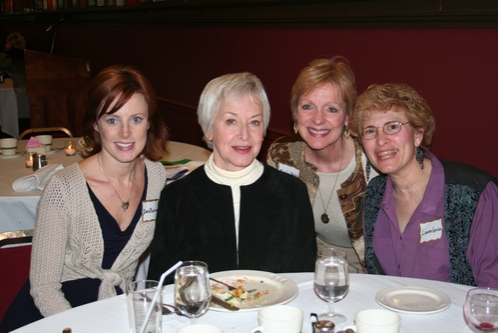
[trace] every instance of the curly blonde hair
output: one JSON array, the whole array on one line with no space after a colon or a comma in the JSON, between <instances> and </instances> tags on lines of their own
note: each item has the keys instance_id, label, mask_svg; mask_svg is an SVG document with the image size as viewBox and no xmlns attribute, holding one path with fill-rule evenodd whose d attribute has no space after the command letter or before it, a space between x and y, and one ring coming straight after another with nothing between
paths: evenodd
<instances>
[{"instance_id":1,"label":"curly blonde hair","mask_svg":"<svg viewBox=\"0 0 499 333\"><path fill-rule=\"evenodd\" d=\"M430 149L433 142L433 138L435 131L435 121L432 112L425 99L419 95L416 91L406 84L389 84L379 85L373 84L363 93L358 97L352 118L350 119L349 126L352 135L357 136L361 133L363 127L363 123L372 112L386 112L390 110L398 112L405 112L409 122L413 129L418 130L423 130L423 138L419 148L426 151Z\"/></svg>"}]
</instances>

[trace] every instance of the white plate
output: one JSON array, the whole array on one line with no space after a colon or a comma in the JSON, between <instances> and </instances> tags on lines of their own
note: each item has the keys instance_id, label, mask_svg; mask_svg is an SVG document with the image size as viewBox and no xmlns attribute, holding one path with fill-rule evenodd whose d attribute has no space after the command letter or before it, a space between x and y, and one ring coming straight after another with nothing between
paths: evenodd
<instances>
[{"instance_id":1,"label":"white plate","mask_svg":"<svg viewBox=\"0 0 499 333\"><path fill-rule=\"evenodd\" d=\"M403 313L420 314L430 314L443 311L451 305L451 300L447 295L439 291L427 288L414 286L402 286L384 289L377 293L376 300L380 305L391 310Z\"/></svg>"},{"instance_id":2,"label":"white plate","mask_svg":"<svg viewBox=\"0 0 499 333\"><path fill-rule=\"evenodd\" d=\"M24 154L18 153L11 155L0 155L0 159L5 159L16 158L21 156Z\"/></svg>"},{"instance_id":3,"label":"white plate","mask_svg":"<svg viewBox=\"0 0 499 333\"><path fill-rule=\"evenodd\" d=\"M226 271L210 274L211 277L236 287L241 286L246 290L257 289L255 292L250 293L250 296L260 292L265 294L256 300L236 305L241 309L236 312L246 312L257 311L262 308L267 306L287 303L294 299L298 294L298 286L292 281L282 276L269 272L250 270L235 270L233 271ZM232 311L213 305L209 308L216 311L228 312ZM212 285L222 286L211 280ZM216 296L218 292L213 292L213 287L212 291Z\"/></svg>"}]
</instances>

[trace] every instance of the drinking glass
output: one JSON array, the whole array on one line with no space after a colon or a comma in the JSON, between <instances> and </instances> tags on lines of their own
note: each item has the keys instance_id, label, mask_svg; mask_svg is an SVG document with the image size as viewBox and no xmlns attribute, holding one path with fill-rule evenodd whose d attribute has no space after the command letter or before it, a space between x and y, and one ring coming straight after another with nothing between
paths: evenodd
<instances>
[{"instance_id":1,"label":"drinking glass","mask_svg":"<svg viewBox=\"0 0 499 333\"><path fill-rule=\"evenodd\" d=\"M464 306L464 310L467 321L471 325L476 329L482 332L498 332L498 290L493 288L473 288L468 291Z\"/></svg>"},{"instance_id":2,"label":"drinking glass","mask_svg":"<svg viewBox=\"0 0 499 333\"><path fill-rule=\"evenodd\" d=\"M349 287L349 282L348 265L345 252L332 248L318 250L318 254L315 267L314 280L314 290L320 298L328 302L328 309L326 313L319 314L319 320L329 320L336 324L346 321L346 316L334 312L334 303L343 299L347 294Z\"/></svg>"},{"instance_id":3,"label":"drinking glass","mask_svg":"<svg viewBox=\"0 0 499 333\"><path fill-rule=\"evenodd\" d=\"M211 296L211 287L209 279L208 267L206 263L199 261L185 261L182 265L177 268L175 275L175 304L184 315L190 318L192 324L196 324L197 318L205 313L210 306Z\"/></svg>"}]
</instances>

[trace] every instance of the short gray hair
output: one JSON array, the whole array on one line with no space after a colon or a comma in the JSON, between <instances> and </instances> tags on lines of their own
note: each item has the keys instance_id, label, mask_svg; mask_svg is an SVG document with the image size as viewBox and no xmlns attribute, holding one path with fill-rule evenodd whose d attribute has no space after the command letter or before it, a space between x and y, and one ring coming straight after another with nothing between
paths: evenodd
<instances>
[{"instance_id":1,"label":"short gray hair","mask_svg":"<svg viewBox=\"0 0 499 333\"><path fill-rule=\"evenodd\" d=\"M256 102L262 106L264 131L264 136L270 120L270 105L262 83L256 76L248 72L228 74L216 78L212 80L207 84L200 97L197 111L198 121L204 133L210 133L212 129L215 116L222 101L230 95L228 94L234 94L239 97L250 95L257 98ZM212 143L205 135L203 138L211 149Z\"/></svg>"}]
</instances>

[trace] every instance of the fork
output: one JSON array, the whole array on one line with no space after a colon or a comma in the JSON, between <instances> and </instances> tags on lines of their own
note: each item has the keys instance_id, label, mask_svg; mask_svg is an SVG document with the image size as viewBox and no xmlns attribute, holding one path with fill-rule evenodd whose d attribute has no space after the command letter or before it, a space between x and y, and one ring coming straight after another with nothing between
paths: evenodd
<instances>
[{"instance_id":1,"label":"fork","mask_svg":"<svg viewBox=\"0 0 499 333\"><path fill-rule=\"evenodd\" d=\"M162 314L165 315L169 315L174 313L180 316L185 316L184 314L180 312L180 311L176 306L168 304L163 303L162 306ZM169 309L171 308L172 310Z\"/></svg>"},{"instance_id":2,"label":"fork","mask_svg":"<svg viewBox=\"0 0 499 333\"><path fill-rule=\"evenodd\" d=\"M211 277L210 276L210 280L228 287L229 291L236 290L239 288L230 285L218 280ZM249 290L246 290L246 292L251 293L257 290L258 289L253 289Z\"/></svg>"}]
</instances>

